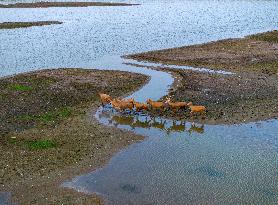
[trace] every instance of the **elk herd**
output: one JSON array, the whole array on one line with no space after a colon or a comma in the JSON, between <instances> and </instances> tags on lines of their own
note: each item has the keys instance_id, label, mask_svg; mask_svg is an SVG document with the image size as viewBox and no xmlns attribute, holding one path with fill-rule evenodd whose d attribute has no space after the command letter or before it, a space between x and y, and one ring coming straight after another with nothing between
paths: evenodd
<instances>
[{"instance_id":1,"label":"elk herd","mask_svg":"<svg viewBox=\"0 0 278 205\"><path fill-rule=\"evenodd\" d=\"M135 109L137 112L142 111L157 110L161 112L164 111L171 109L173 112L177 112L179 110L186 110L186 108L189 108L191 116L195 114L201 114L203 117L206 112L206 107L204 106L199 105L195 105L194 106L192 102L172 102L170 98L166 98L165 102L159 101L154 101L150 99L148 99L146 103L138 102L136 102L133 98L127 99L119 99L121 98L112 99L110 95L102 93L99 93L100 98L103 106L107 104L111 104L114 109L118 111L125 111L127 110L132 111Z\"/></svg>"}]
</instances>

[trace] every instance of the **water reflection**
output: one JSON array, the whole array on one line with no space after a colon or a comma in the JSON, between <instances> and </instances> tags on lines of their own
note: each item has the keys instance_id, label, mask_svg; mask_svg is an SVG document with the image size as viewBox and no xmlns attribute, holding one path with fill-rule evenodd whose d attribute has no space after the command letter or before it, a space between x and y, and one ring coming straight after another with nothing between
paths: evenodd
<instances>
[{"instance_id":1,"label":"water reflection","mask_svg":"<svg viewBox=\"0 0 278 205\"><path fill-rule=\"evenodd\" d=\"M151 128L156 129L163 133L168 135L174 132L179 133L187 133L192 134L193 132L199 134L204 134L204 125L199 124L192 122L187 122L187 124L185 120L175 120L165 119L160 117L150 116L143 112L134 112L126 113L128 112L121 113L116 111L109 105L103 108L98 111L97 118L103 123L114 126L120 129L122 125L126 128L134 131L135 129L142 128L146 130L150 130Z\"/></svg>"},{"instance_id":2,"label":"water reflection","mask_svg":"<svg viewBox=\"0 0 278 205\"><path fill-rule=\"evenodd\" d=\"M120 129L132 130L136 134L148 136L143 142L132 145L112 157L109 163L101 169L76 177L62 185L86 193L101 193L108 200L108 204L182 204L277 204L278 196L277 191L278 183L277 179L278 155L278 138L274 128L278 127L278 121L262 122L260 127L255 123L228 126L224 125L205 125L184 121L173 120L150 116L143 113L120 113L114 111L109 107L99 109L95 116L101 123L112 126L116 126Z\"/></svg>"}]
</instances>

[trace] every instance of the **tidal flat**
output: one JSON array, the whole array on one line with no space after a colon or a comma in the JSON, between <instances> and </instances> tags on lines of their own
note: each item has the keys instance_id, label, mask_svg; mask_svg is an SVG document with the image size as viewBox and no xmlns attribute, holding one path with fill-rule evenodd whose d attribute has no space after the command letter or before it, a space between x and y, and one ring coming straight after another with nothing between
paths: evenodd
<instances>
[{"instance_id":1,"label":"tidal flat","mask_svg":"<svg viewBox=\"0 0 278 205\"><path fill-rule=\"evenodd\" d=\"M62 24L62 22L56 21L39 21L35 22L6 22L0 23L0 29L9 29L24 28L36 26L43 26L55 24Z\"/></svg>"},{"instance_id":2,"label":"tidal flat","mask_svg":"<svg viewBox=\"0 0 278 205\"><path fill-rule=\"evenodd\" d=\"M6 4L0 4L0 8L40 8L59 7L81 7L100 6L126 6L139 5L137 4L120 3L104 2L45 2L41 1L43 2L25 3Z\"/></svg>"},{"instance_id":3,"label":"tidal flat","mask_svg":"<svg viewBox=\"0 0 278 205\"><path fill-rule=\"evenodd\" d=\"M148 77L143 75L117 71L108 71L73 69L58 69L38 71L0 79L1 114L0 119L0 141L1 155L0 159L1 191L12 192L12 199L23 204L80 203L102 203L102 200L94 195L84 195L60 188L59 185L62 181L86 170L93 170L105 164L112 154L132 143L142 140L142 136L110 127L103 126L95 119L88 119L88 113L94 112L101 105L97 95L100 91L109 93L114 97L119 97L137 89L147 82Z\"/></svg>"},{"instance_id":4,"label":"tidal flat","mask_svg":"<svg viewBox=\"0 0 278 205\"><path fill-rule=\"evenodd\" d=\"M251 122L270 119L278 117L278 76L278 31L274 30L269 32L251 35L244 38L230 39L223 40L196 45L153 51L125 56L125 57L141 61L145 61L164 64L165 65L190 66L198 68L209 68L213 70L222 70L234 73L232 74L222 74L206 72L201 72L183 69L173 69L161 67L159 70L170 71L180 80L175 85L176 87L167 95L174 101L191 101L197 105L205 105L207 108L207 114L205 119L199 119L200 122L212 124L231 124ZM189 112L176 112L174 113L169 111L161 114L169 117L181 119L189 117Z\"/></svg>"}]
</instances>

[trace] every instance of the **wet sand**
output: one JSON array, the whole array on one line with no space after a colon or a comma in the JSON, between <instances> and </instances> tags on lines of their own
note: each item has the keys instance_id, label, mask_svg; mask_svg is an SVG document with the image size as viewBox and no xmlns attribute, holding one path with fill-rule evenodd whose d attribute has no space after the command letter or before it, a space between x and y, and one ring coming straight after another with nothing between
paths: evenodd
<instances>
[{"instance_id":1,"label":"wet sand","mask_svg":"<svg viewBox=\"0 0 278 205\"><path fill-rule=\"evenodd\" d=\"M104 2L37 2L33 3L24 3L6 4L0 4L0 8L39 8L58 7L80 7L99 6L128 6L139 5L137 4L120 3Z\"/></svg>"},{"instance_id":2,"label":"wet sand","mask_svg":"<svg viewBox=\"0 0 278 205\"><path fill-rule=\"evenodd\" d=\"M139 88L148 81L148 77L143 75L117 71L108 71L73 69L60 69L56 70L47 70L34 72L1 79L0 84L1 89L0 94L1 113L0 118L0 148L2 152L0 159L0 191L12 192L12 199L20 204L102 204L103 200L95 195L87 195L59 187L62 182L82 173L93 170L104 165L114 153L132 143L143 140L143 137L129 132L110 127L103 126L92 116L100 104L97 93L101 91L109 93L114 97L122 96Z\"/></svg>"},{"instance_id":3,"label":"wet sand","mask_svg":"<svg viewBox=\"0 0 278 205\"><path fill-rule=\"evenodd\" d=\"M36 26L42 26L56 24L62 24L62 22L56 21L39 21L35 22L6 22L0 23L0 29L9 29L24 28Z\"/></svg>"},{"instance_id":4,"label":"wet sand","mask_svg":"<svg viewBox=\"0 0 278 205\"><path fill-rule=\"evenodd\" d=\"M199 122L214 124L231 124L270 119L278 117L278 50L278 31L264 33L250 36L241 39L230 39L213 42L205 44L189 46L130 55L125 57L141 61L149 61L159 63L181 65L186 65L196 67L204 67L219 70L231 71L235 73L234 75L226 75L198 72L187 70L166 69L161 68L161 70L167 70L175 73L180 80L169 94L173 101L191 101L197 105L205 105L208 111L205 119L196 118ZM169 112L163 113L164 116L176 118L189 118L189 112L184 110L177 113Z\"/></svg>"}]
</instances>

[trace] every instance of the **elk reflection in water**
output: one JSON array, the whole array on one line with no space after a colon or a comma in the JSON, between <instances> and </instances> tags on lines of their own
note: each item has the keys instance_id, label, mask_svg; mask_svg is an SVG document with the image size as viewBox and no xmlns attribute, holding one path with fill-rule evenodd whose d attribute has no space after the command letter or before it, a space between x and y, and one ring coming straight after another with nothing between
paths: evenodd
<instances>
[{"instance_id":1,"label":"elk reflection in water","mask_svg":"<svg viewBox=\"0 0 278 205\"><path fill-rule=\"evenodd\" d=\"M160 122L157 122L155 117L154 117L151 124L149 125L152 127L157 128L162 130L166 130L165 129L166 120L162 120L162 118L160 118Z\"/></svg>"},{"instance_id":2,"label":"elk reflection in water","mask_svg":"<svg viewBox=\"0 0 278 205\"><path fill-rule=\"evenodd\" d=\"M149 129L151 126L151 121L150 119L149 121L147 116L143 118L145 118L143 121L139 119L139 117L137 114L135 122L133 124L134 127L143 128Z\"/></svg>"},{"instance_id":3,"label":"elk reflection in water","mask_svg":"<svg viewBox=\"0 0 278 205\"><path fill-rule=\"evenodd\" d=\"M139 112L127 114L127 113L112 112L108 109L106 109L99 113L99 118L104 120L104 119L108 120L109 124L110 124L117 127L121 125L126 126L128 126L132 131L136 128L141 128L146 129L155 128L161 130L159 131L163 131L169 135L170 133L175 132L182 133L187 132L190 134L194 133L203 134L204 132L204 125L199 125L193 122L186 126L186 121L171 120L167 120L159 117L151 117L142 113L137 113ZM189 127L189 129L185 128Z\"/></svg>"},{"instance_id":4,"label":"elk reflection in water","mask_svg":"<svg viewBox=\"0 0 278 205\"><path fill-rule=\"evenodd\" d=\"M185 121L180 121L178 124L176 120L174 120L173 119L172 126L167 129L167 134L170 134L170 132L185 132L186 130Z\"/></svg>"},{"instance_id":5,"label":"elk reflection in water","mask_svg":"<svg viewBox=\"0 0 278 205\"><path fill-rule=\"evenodd\" d=\"M134 124L134 116L128 115L120 115L122 116L113 115L111 121L112 119L113 125L115 125L117 128L119 124L120 125L128 125L132 127L134 130L133 122Z\"/></svg>"},{"instance_id":6,"label":"elk reflection in water","mask_svg":"<svg viewBox=\"0 0 278 205\"><path fill-rule=\"evenodd\" d=\"M204 125L198 126L194 123L193 124L192 122L191 127L188 131L191 135L192 132L200 133L198 134L203 134L204 132Z\"/></svg>"}]
</instances>

